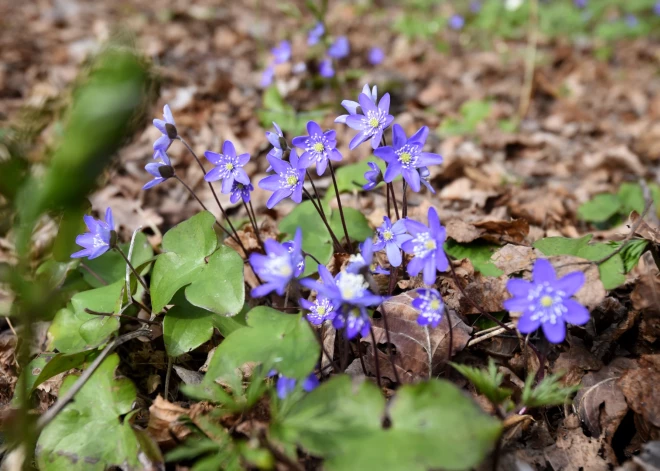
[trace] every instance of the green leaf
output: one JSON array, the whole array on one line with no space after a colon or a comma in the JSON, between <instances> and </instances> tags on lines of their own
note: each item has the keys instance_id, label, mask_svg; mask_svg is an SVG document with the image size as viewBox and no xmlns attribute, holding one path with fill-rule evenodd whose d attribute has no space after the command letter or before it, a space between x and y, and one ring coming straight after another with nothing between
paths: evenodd
<instances>
[{"instance_id":1,"label":"green leaf","mask_svg":"<svg viewBox=\"0 0 660 471\"><path fill-rule=\"evenodd\" d=\"M246 315L248 327L237 330L228 335L215 351L202 384L212 384L221 379L225 383L230 385L234 391L241 391L242 378L237 369L248 362L264 363L268 369L274 368L287 377L303 379L314 369L320 352L320 348L308 323L300 315L286 314L271 308L261 306L253 309Z\"/></svg>"},{"instance_id":2,"label":"green leaf","mask_svg":"<svg viewBox=\"0 0 660 471\"><path fill-rule=\"evenodd\" d=\"M367 182L363 175L371 169L368 164L369 161L376 163L383 173L386 168L386 163L381 159L372 156L369 160L364 160L357 163L342 166L336 169L336 173L337 187L340 193L351 192L354 190L363 191L363 187ZM330 185L327 190L323 198L324 201L329 204L330 201L335 198L335 190L333 185ZM378 184L382 185L383 183Z\"/></svg>"},{"instance_id":3,"label":"green leaf","mask_svg":"<svg viewBox=\"0 0 660 471\"><path fill-rule=\"evenodd\" d=\"M121 298L124 285L124 281L119 281L110 285L78 293L71 300L71 305L58 311L49 329L49 333L53 340L53 347L63 353L75 353L94 348L105 342L110 335L119 329L120 322L118 317L101 316L85 313L85 307L97 312L112 313L118 313L121 306Z\"/></svg>"},{"instance_id":4,"label":"green leaf","mask_svg":"<svg viewBox=\"0 0 660 471\"><path fill-rule=\"evenodd\" d=\"M223 337L227 337L228 335L236 330L243 328L247 326L246 315L250 308L249 304L244 304L242 310L236 315L231 317L213 316L212 320L214 327L218 329L220 333Z\"/></svg>"},{"instance_id":5,"label":"green leaf","mask_svg":"<svg viewBox=\"0 0 660 471\"><path fill-rule=\"evenodd\" d=\"M27 375L26 382L29 395L41 384L45 381L59 374L82 365L87 357L88 352L82 352L74 354L65 354L59 353L48 352L40 354L31 361L21 374ZM20 404L22 388L16 388L12 402L17 405Z\"/></svg>"},{"instance_id":6,"label":"green leaf","mask_svg":"<svg viewBox=\"0 0 660 471\"><path fill-rule=\"evenodd\" d=\"M606 193L597 195L591 200L581 205L578 209L578 216L583 220L590 222L603 222L608 220L615 215L618 214L622 207L622 202L617 195Z\"/></svg>"},{"instance_id":7,"label":"green leaf","mask_svg":"<svg viewBox=\"0 0 660 471\"><path fill-rule=\"evenodd\" d=\"M471 382L481 394L485 395L493 404L500 404L514 392L510 389L500 387L503 380L503 374L498 371L494 361L490 357L487 369L476 368L465 365L456 364L452 362L451 364L457 371Z\"/></svg>"},{"instance_id":8,"label":"green leaf","mask_svg":"<svg viewBox=\"0 0 660 471\"><path fill-rule=\"evenodd\" d=\"M542 252L546 256L570 255L586 259L592 261L597 261L602 259L616 250L617 244L607 244L603 243L589 244L589 242L593 236L589 234L577 239L559 237L552 237L541 239L535 242L533 246ZM619 253L598 266L600 277L605 289L610 290L617 287L625 282L625 273L623 261Z\"/></svg>"},{"instance_id":9,"label":"green leaf","mask_svg":"<svg viewBox=\"0 0 660 471\"><path fill-rule=\"evenodd\" d=\"M563 371L546 377L536 386L532 387L536 375L529 375L525 383L522 394L521 403L528 407L532 408L561 405L567 403L574 394L580 389L580 385L566 386L559 381L564 375Z\"/></svg>"},{"instance_id":10,"label":"green leaf","mask_svg":"<svg viewBox=\"0 0 660 471\"><path fill-rule=\"evenodd\" d=\"M628 183L622 183L617 194L622 204L622 211L626 217L633 210L641 214L644 210L645 206L645 200L643 190L639 183Z\"/></svg>"},{"instance_id":11,"label":"green leaf","mask_svg":"<svg viewBox=\"0 0 660 471\"><path fill-rule=\"evenodd\" d=\"M447 254L455 258L460 259L468 258L476 270L487 276L491 276L495 277L500 276L503 272L494 265L491 261L491 257L498 246L481 241L476 241L466 244L462 244L457 242L452 239L448 239L444 247Z\"/></svg>"},{"instance_id":12,"label":"green leaf","mask_svg":"<svg viewBox=\"0 0 660 471\"><path fill-rule=\"evenodd\" d=\"M125 278L126 263L119 253L114 250L110 250L98 258L91 260L85 260L83 263L93 272L101 278L106 284L110 284ZM149 243L145 234L141 232L136 235L131 261L136 268L148 260L153 257L153 249ZM105 285L87 270L81 268L80 270L85 280L93 287L100 287ZM121 249L128 255L130 243L120 244ZM147 274L149 270L148 266L140 271L141 275Z\"/></svg>"},{"instance_id":13,"label":"green leaf","mask_svg":"<svg viewBox=\"0 0 660 471\"><path fill-rule=\"evenodd\" d=\"M619 253L623 261L624 267L624 271L627 273L631 271L637 264L641 256L647 248L649 241L644 239L630 240Z\"/></svg>"},{"instance_id":14,"label":"green leaf","mask_svg":"<svg viewBox=\"0 0 660 471\"><path fill-rule=\"evenodd\" d=\"M60 221L57 234L53 246L53 259L59 262L69 262L71 259L71 254L76 251L77 245L75 242L76 237L87 230L82 216L92 210L89 200L85 199L82 205L78 208L73 208L65 210Z\"/></svg>"},{"instance_id":15,"label":"green leaf","mask_svg":"<svg viewBox=\"0 0 660 471\"><path fill-rule=\"evenodd\" d=\"M169 356L176 357L193 350L209 340L213 333L213 318L220 317L210 311L196 307L186 301L184 297L177 295L174 300L175 306L166 312L163 322L163 337L166 350Z\"/></svg>"},{"instance_id":16,"label":"green leaf","mask_svg":"<svg viewBox=\"0 0 660 471\"><path fill-rule=\"evenodd\" d=\"M217 237L213 229L215 218L211 213L204 211L168 231L163 238L163 253L158 256L152 273L151 288L153 310L158 313L169 303L176 292L185 286L185 298L193 305L226 316L232 316L239 312L243 305L244 300L243 259L232 249L223 245L217 249Z\"/></svg>"},{"instance_id":17,"label":"green leaf","mask_svg":"<svg viewBox=\"0 0 660 471\"><path fill-rule=\"evenodd\" d=\"M112 467L136 469L155 468L162 466L162 458L157 448L146 434L132 428L129 418L124 416L130 413L137 396L136 390L130 379L114 379L114 372L120 361L117 353L107 357L77 394L74 401L67 405L43 431L39 438L37 446L38 452L37 457L39 469L46 471L72 470L101 471ZM79 377L75 375L71 375L64 379L59 395L65 394Z\"/></svg>"},{"instance_id":18,"label":"green leaf","mask_svg":"<svg viewBox=\"0 0 660 471\"><path fill-rule=\"evenodd\" d=\"M343 210L348 233L350 238L361 242L368 238L372 237L374 232L370 227L366 218L362 212L350 207L344 207ZM330 226L337 237L340 241L345 239L343 227L339 210L332 211L330 222Z\"/></svg>"},{"instance_id":19,"label":"green leaf","mask_svg":"<svg viewBox=\"0 0 660 471\"><path fill-rule=\"evenodd\" d=\"M377 388L367 383L356 385L346 376L337 376L307 395L281 416L276 416L271 430L277 439L299 444L308 451L325 459L325 470L343 470L385 469L397 471L424 471L428 469L465 470L478 465L493 446L501 431L500 422L484 413L468 396L450 382L438 380L404 386L398 390L388 409L391 426L383 430L381 422L385 412L384 401Z\"/></svg>"}]
</instances>

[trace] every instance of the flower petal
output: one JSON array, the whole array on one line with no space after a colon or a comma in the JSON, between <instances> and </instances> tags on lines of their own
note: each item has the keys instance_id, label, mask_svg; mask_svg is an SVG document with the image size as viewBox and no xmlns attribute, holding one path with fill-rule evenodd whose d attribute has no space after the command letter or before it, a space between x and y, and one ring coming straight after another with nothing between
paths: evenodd
<instances>
[{"instance_id":1,"label":"flower petal","mask_svg":"<svg viewBox=\"0 0 660 471\"><path fill-rule=\"evenodd\" d=\"M322 135L323 133L322 129L321 128L317 123L313 121L309 121L306 126L309 136L318 135Z\"/></svg>"},{"instance_id":2,"label":"flower petal","mask_svg":"<svg viewBox=\"0 0 660 471\"><path fill-rule=\"evenodd\" d=\"M350 141L349 146L349 150L353 150L368 139L369 135L363 131L361 131Z\"/></svg>"},{"instance_id":3,"label":"flower petal","mask_svg":"<svg viewBox=\"0 0 660 471\"><path fill-rule=\"evenodd\" d=\"M555 271L552 265L548 259L538 258L533 267L533 279L535 283L544 283L542 282L554 283L556 280L556 276Z\"/></svg>"},{"instance_id":4,"label":"flower petal","mask_svg":"<svg viewBox=\"0 0 660 471\"><path fill-rule=\"evenodd\" d=\"M389 93L385 93L382 97L378 105L379 110L383 113L387 113L389 112L390 104L390 97Z\"/></svg>"},{"instance_id":5,"label":"flower petal","mask_svg":"<svg viewBox=\"0 0 660 471\"><path fill-rule=\"evenodd\" d=\"M566 327L563 321L559 320L553 324L549 322L546 322L542 324L543 333L549 342L557 344L563 342L565 338L566 334Z\"/></svg>"},{"instance_id":6,"label":"flower petal","mask_svg":"<svg viewBox=\"0 0 660 471\"><path fill-rule=\"evenodd\" d=\"M425 144L427 137L429 133L429 128L426 126L424 126L418 130L408 141L409 143L413 143L413 142L417 143L422 146Z\"/></svg>"},{"instance_id":7,"label":"flower petal","mask_svg":"<svg viewBox=\"0 0 660 471\"><path fill-rule=\"evenodd\" d=\"M417 276L419 273L424 267L424 260L423 260L418 257L415 257L408 263L407 268L407 272L412 276Z\"/></svg>"},{"instance_id":8,"label":"flower petal","mask_svg":"<svg viewBox=\"0 0 660 471\"><path fill-rule=\"evenodd\" d=\"M563 303L567 310L563 317L566 322L576 325L583 325L587 323L590 319L590 315L588 309L576 301L572 299L566 299Z\"/></svg>"},{"instance_id":9,"label":"flower petal","mask_svg":"<svg viewBox=\"0 0 660 471\"><path fill-rule=\"evenodd\" d=\"M518 278L513 278L508 280L506 286L508 291L515 297L526 297L532 287L532 283L526 280Z\"/></svg>"},{"instance_id":10,"label":"flower petal","mask_svg":"<svg viewBox=\"0 0 660 471\"><path fill-rule=\"evenodd\" d=\"M552 285L555 290L563 291L568 298L573 295L581 289L585 282L585 274L581 271L575 271L568 274L559 279Z\"/></svg>"},{"instance_id":11,"label":"flower petal","mask_svg":"<svg viewBox=\"0 0 660 471\"><path fill-rule=\"evenodd\" d=\"M230 157L235 158L236 156L236 151L234 145L231 141L227 140L223 143L223 154L224 154Z\"/></svg>"},{"instance_id":12,"label":"flower petal","mask_svg":"<svg viewBox=\"0 0 660 471\"><path fill-rule=\"evenodd\" d=\"M531 313L524 313L518 320L517 327L518 331L523 334L529 334L537 330L541 324L540 319L533 319Z\"/></svg>"},{"instance_id":13,"label":"flower petal","mask_svg":"<svg viewBox=\"0 0 660 471\"><path fill-rule=\"evenodd\" d=\"M358 96L358 100L363 113L366 117L368 111L369 112L377 113L377 108L375 104L370 97L362 93Z\"/></svg>"},{"instance_id":14,"label":"flower petal","mask_svg":"<svg viewBox=\"0 0 660 471\"><path fill-rule=\"evenodd\" d=\"M394 148L399 149L405 145L407 140L405 133L402 127L398 124L394 124L392 128L392 132L393 144Z\"/></svg>"},{"instance_id":15,"label":"flower petal","mask_svg":"<svg viewBox=\"0 0 660 471\"><path fill-rule=\"evenodd\" d=\"M402 262L402 258L401 253L398 247L394 243L390 243L385 246L387 256L391 266L396 267L400 266Z\"/></svg>"},{"instance_id":16,"label":"flower petal","mask_svg":"<svg viewBox=\"0 0 660 471\"><path fill-rule=\"evenodd\" d=\"M221 165L221 164L223 160L223 155L221 154L210 151L206 151L205 150L204 155L208 161L209 160L212 164L217 165Z\"/></svg>"}]
</instances>

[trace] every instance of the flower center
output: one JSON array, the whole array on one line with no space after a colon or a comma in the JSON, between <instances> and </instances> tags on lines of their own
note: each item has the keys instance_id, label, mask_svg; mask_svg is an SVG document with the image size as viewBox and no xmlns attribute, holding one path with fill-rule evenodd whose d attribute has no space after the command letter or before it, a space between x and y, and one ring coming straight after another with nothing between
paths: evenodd
<instances>
[{"instance_id":1,"label":"flower center","mask_svg":"<svg viewBox=\"0 0 660 471\"><path fill-rule=\"evenodd\" d=\"M437 299L433 299L430 303L430 308L435 311L439 310L441 308L441 304L439 300Z\"/></svg>"},{"instance_id":2,"label":"flower center","mask_svg":"<svg viewBox=\"0 0 660 471\"><path fill-rule=\"evenodd\" d=\"M342 273L337 281L337 285L344 300L351 300L360 297L364 292L368 286L368 284L362 275L343 272Z\"/></svg>"},{"instance_id":3,"label":"flower center","mask_svg":"<svg viewBox=\"0 0 660 471\"><path fill-rule=\"evenodd\" d=\"M237 183L236 185L236 189L238 190L242 190L244 189L244 185L240 183Z\"/></svg>"},{"instance_id":4,"label":"flower center","mask_svg":"<svg viewBox=\"0 0 660 471\"><path fill-rule=\"evenodd\" d=\"M233 164L229 162L230 163L226 163L225 166L226 170L229 170L230 171L234 169L234 165Z\"/></svg>"},{"instance_id":5,"label":"flower center","mask_svg":"<svg viewBox=\"0 0 660 471\"><path fill-rule=\"evenodd\" d=\"M295 175L288 175L286 179L287 185L291 187L296 186L298 182L298 177Z\"/></svg>"},{"instance_id":6,"label":"flower center","mask_svg":"<svg viewBox=\"0 0 660 471\"><path fill-rule=\"evenodd\" d=\"M391 231L390 230L386 230L383 234L383 238L385 241L389 241L393 239L393 235Z\"/></svg>"},{"instance_id":7,"label":"flower center","mask_svg":"<svg viewBox=\"0 0 660 471\"><path fill-rule=\"evenodd\" d=\"M323 152L325 148L324 144L320 142L318 142L313 145L313 150L318 153Z\"/></svg>"},{"instance_id":8,"label":"flower center","mask_svg":"<svg viewBox=\"0 0 660 471\"><path fill-rule=\"evenodd\" d=\"M271 255L269 260L267 262L267 267L270 272L275 275L284 277L288 277L292 275L293 271L290 261L290 257L286 255L279 256Z\"/></svg>"},{"instance_id":9,"label":"flower center","mask_svg":"<svg viewBox=\"0 0 660 471\"><path fill-rule=\"evenodd\" d=\"M370 126L373 128L377 128L379 125L380 124L378 119L375 117L373 117L368 120L369 127Z\"/></svg>"},{"instance_id":10,"label":"flower center","mask_svg":"<svg viewBox=\"0 0 660 471\"><path fill-rule=\"evenodd\" d=\"M400 161L405 164L409 164L410 163L412 159L412 155L409 153L407 152L405 152L401 154L399 158Z\"/></svg>"},{"instance_id":11,"label":"flower center","mask_svg":"<svg viewBox=\"0 0 660 471\"><path fill-rule=\"evenodd\" d=\"M551 296L547 295L544 295L540 300L540 304L544 307L549 307L553 305L553 300Z\"/></svg>"},{"instance_id":12,"label":"flower center","mask_svg":"<svg viewBox=\"0 0 660 471\"><path fill-rule=\"evenodd\" d=\"M436 244L434 240L428 240L424 243L424 247L428 250L433 250L436 248Z\"/></svg>"},{"instance_id":13,"label":"flower center","mask_svg":"<svg viewBox=\"0 0 660 471\"><path fill-rule=\"evenodd\" d=\"M436 242L432 238L429 232L424 232L417 235L413 240L413 252L416 257L425 258L432 254L436 248Z\"/></svg>"},{"instance_id":14,"label":"flower center","mask_svg":"<svg viewBox=\"0 0 660 471\"><path fill-rule=\"evenodd\" d=\"M321 316L325 315L326 311L326 308L323 306L318 306L317 309L317 314Z\"/></svg>"}]
</instances>

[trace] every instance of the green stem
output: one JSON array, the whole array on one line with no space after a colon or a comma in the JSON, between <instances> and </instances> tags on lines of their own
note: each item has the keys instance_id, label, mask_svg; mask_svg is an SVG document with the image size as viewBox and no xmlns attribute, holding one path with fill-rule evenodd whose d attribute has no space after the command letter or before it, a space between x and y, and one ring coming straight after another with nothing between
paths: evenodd
<instances>
[{"instance_id":1,"label":"green stem","mask_svg":"<svg viewBox=\"0 0 660 471\"><path fill-rule=\"evenodd\" d=\"M145 282L136 270L132 264L124 253L118 245L114 247L119 253L125 261L131 270L138 281L143 287L147 293L149 293L149 289Z\"/></svg>"}]
</instances>

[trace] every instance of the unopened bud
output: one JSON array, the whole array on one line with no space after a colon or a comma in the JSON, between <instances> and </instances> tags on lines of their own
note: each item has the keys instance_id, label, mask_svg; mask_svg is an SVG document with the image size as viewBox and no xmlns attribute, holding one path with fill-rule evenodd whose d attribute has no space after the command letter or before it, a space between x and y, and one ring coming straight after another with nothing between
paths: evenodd
<instances>
[{"instance_id":1,"label":"unopened bud","mask_svg":"<svg viewBox=\"0 0 660 471\"><path fill-rule=\"evenodd\" d=\"M283 150L288 148L288 144L287 140L283 137L279 137L279 141L280 149L284 149Z\"/></svg>"},{"instance_id":2,"label":"unopened bud","mask_svg":"<svg viewBox=\"0 0 660 471\"><path fill-rule=\"evenodd\" d=\"M168 138L172 139L176 139L178 135L178 134L177 130L175 126L169 123L165 123L165 130L166 128Z\"/></svg>"},{"instance_id":3,"label":"unopened bud","mask_svg":"<svg viewBox=\"0 0 660 471\"><path fill-rule=\"evenodd\" d=\"M113 229L110 233L110 238L109 245L112 249L113 248L117 246L118 236L116 231L114 230Z\"/></svg>"},{"instance_id":4,"label":"unopened bud","mask_svg":"<svg viewBox=\"0 0 660 471\"><path fill-rule=\"evenodd\" d=\"M174 176L174 170L172 166L168 165L163 165L158 167L159 173L161 177L166 179L170 178Z\"/></svg>"}]
</instances>

